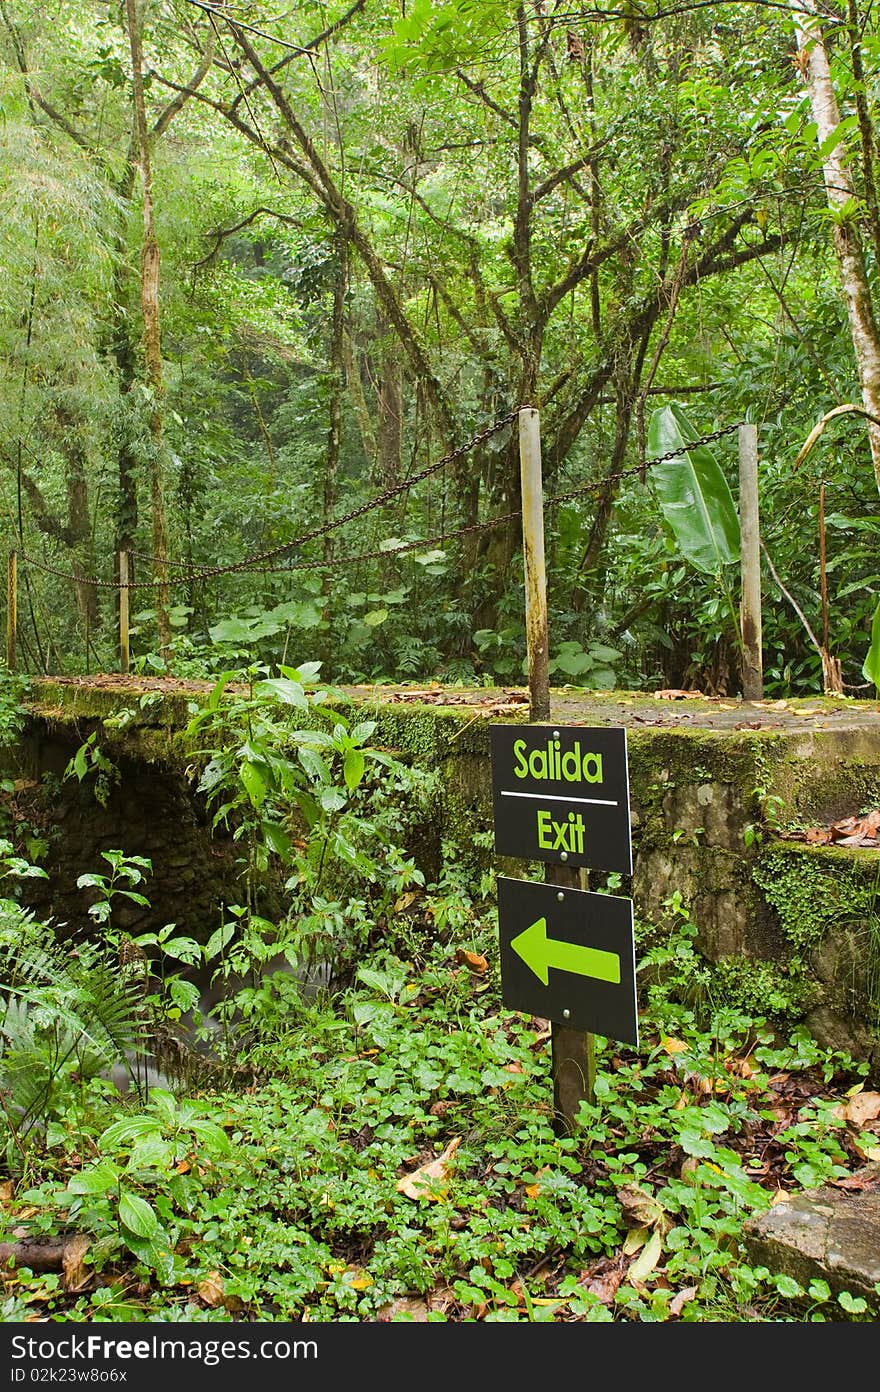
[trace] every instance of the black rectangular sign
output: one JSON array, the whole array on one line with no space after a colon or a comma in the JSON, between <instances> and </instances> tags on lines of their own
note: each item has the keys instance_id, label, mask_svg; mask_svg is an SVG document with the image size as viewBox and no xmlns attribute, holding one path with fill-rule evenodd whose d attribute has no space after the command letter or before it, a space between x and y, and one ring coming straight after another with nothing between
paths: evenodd
<instances>
[{"instance_id":1,"label":"black rectangular sign","mask_svg":"<svg viewBox=\"0 0 880 1392\"><path fill-rule=\"evenodd\" d=\"M540 1016L577 1031L590 1032L638 1047L633 908L631 899L546 884L499 877L497 881L503 1002L511 1009Z\"/></svg>"},{"instance_id":2,"label":"black rectangular sign","mask_svg":"<svg viewBox=\"0 0 880 1392\"><path fill-rule=\"evenodd\" d=\"M490 726L495 843L498 855L632 874L632 863L626 729L615 727L498 724Z\"/></svg>"}]
</instances>

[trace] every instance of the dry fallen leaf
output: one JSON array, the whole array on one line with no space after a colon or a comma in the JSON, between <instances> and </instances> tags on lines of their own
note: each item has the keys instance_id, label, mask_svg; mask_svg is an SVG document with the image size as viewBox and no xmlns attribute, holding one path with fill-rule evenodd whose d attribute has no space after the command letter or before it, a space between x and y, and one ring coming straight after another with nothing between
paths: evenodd
<instances>
[{"instance_id":1,"label":"dry fallen leaf","mask_svg":"<svg viewBox=\"0 0 880 1392\"><path fill-rule=\"evenodd\" d=\"M396 1190L414 1199L425 1199L436 1201L446 1196L451 1167L450 1162L460 1144L461 1137L455 1137L449 1144L439 1157L421 1166L416 1170L402 1177L397 1183Z\"/></svg>"},{"instance_id":2,"label":"dry fallen leaf","mask_svg":"<svg viewBox=\"0 0 880 1392\"><path fill-rule=\"evenodd\" d=\"M14 1189L13 1181L9 1180L0 1183L0 1202L6 1203L11 1201L13 1197Z\"/></svg>"},{"instance_id":3,"label":"dry fallen leaf","mask_svg":"<svg viewBox=\"0 0 880 1392\"><path fill-rule=\"evenodd\" d=\"M627 1256L632 1256L642 1248L648 1240L650 1233L650 1229L644 1226L632 1229L628 1232L623 1245L622 1252Z\"/></svg>"},{"instance_id":4,"label":"dry fallen leaf","mask_svg":"<svg viewBox=\"0 0 880 1392\"><path fill-rule=\"evenodd\" d=\"M880 1188L880 1171L873 1170L849 1175L842 1179L828 1181L835 1187L851 1192L872 1192Z\"/></svg>"},{"instance_id":5,"label":"dry fallen leaf","mask_svg":"<svg viewBox=\"0 0 880 1392\"><path fill-rule=\"evenodd\" d=\"M864 1160L872 1162L880 1162L880 1144L866 1144L861 1140L856 1138L853 1143L854 1147L857 1152Z\"/></svg>"},{"instance_id":6,"label":"dry fallen leaf","mask_svg":"<svg viewBox=\"0 0 880 1392\"><path fill-rule=\"evenodd\" d=\"M428 1322L429 1308L426 1302L422 1299L407 1297L401 1297L381 1307L377 1312L376 1319L381 1322L403 1321L412 1322Z\"/></svg>"},{"instance_id":7,"label":"dry fallen leaf","mask_svg":"<svg viewBox=\"0 0 880 1392\"><path fill-rule=\"evenodd\" d=\"M697 1293L697 1287L693 1286L681 1289L672 1299L669 1306L670 1314L674 1317L679 1317L683 1305L694 1299Z\"/></svg>"},{"instance_id":8,"label":"dry fallen leaf","mask_svg":"<svg viewBox=\"0 0 880 1392\"><path fill-rule=\"evenodd\" d=\"M653 1195L635 1185L626 1185L617 1190L617 1196L624 1210L624 1217L630 1227L658 1229L665 1233L672 1225L672 1221L664 1208Z\"/></svg>"},{"instance_id":9,"label":"dry fallen leaf","mask_svg":"<svg viewBox=\"0 0 880 1392\"><path fill-rule=\"evenodd\" d=\"M645 1281L656 1268L662 1255L662 1238L660 1232L655 1230L651 1235L638 1256L629 1268L627 1275L628 1282L637 1290L643 1287Z\"/></svg>"},{"instance_id":10,"label":"dry fallen leaf","mask_svg":"<svg viewBox=\"0 0 880 1392\"><path fill-rule=\"evenodd\" d=\"M624 1277L625 1261L622 1257L610 1262L604 1259L597 1263L593 1271L583 1271L577 1283L594 1296L603 1304L609 1307L613 1305L616 1293Z\"/></svg>"},{"instance_id":11,"label":"dry fallen leaf","mask_svg":"<svg viewBox=\"0 0 880 1392\"><path fill-rule=\"evenodd\" d=\"M670 1056L687 1051L689 1046L686 1042L670 1038L671 1037L665 1037L662 1042L663 1048Z\"/></svg>"},{"instance_id":12,"label":"dry fallen leaf","mask_svg":"<svg viewBox=\"0 0 880 1392\"><path fill-rule=\"evenodd\" d=\"M224 1283L218 1270L210 1271L207 1276L197 1287L199 1298L210 1308L216 1308L222 1305L224 1301Z\"/></svg>"},{"instance_id":13,"label":"dry fallen leaf","mask_svg":"<svg viewBox=\"0 0 880 1392\"><path fill-rule=\"evenodd\" d=\"M860 1091L851 1097L850 1101L844 1107L842 1113L844 1119L851 1122L855 1125L860 1126L876 1119L880 1114L880 1092L868 1092Z\"/></svg>"},{"instance_id":14,"label":"dry fallen leaf","mask_svg":"<svg viewBox=\"0 0 880 1392\"><path fill-rule=\"evenodd\" d=\"M90 1245L88 1237L83 1234L79 1234L65 1243L62 1258L62 1285L65 1290L71 1292L80 1291L88 1282L92 1273L83 1266L83 1259Z\"/></svg>"},{"instance_id":15,"label":"dry fallen leaf","mask_svg":"<svg viewBox=\"0 0 880 1392\"><path fill-rule=\"evenodd\" d=\"M402 912L413 904L419 896L419 891L406 891L398 897L393 906L393 912L397 914Z\"/></svg>"},{"instance_id":16,"label":"dry fallen leaf","mask_svg":"<svg viewBox=\"0 0 880 1392\"><path fill-rule=\"evenodd\" d=\"M483 956L459 947L456 951L456 960L461 964L465 965L474 973L480 975L484 974L488 969L488 960Z\"/></svg>"}]
</instances>

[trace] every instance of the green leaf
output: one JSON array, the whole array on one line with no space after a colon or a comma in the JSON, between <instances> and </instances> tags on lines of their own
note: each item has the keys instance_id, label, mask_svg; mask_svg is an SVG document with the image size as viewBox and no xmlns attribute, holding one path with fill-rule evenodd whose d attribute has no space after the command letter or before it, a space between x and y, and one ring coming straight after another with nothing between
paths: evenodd
<instances>
[{"instance_id":1,"label":"green leaf","mask_svg":"<svg viewBox=\"0 0 880 1392\"><path fill-rule=\"evenodd\" d=\"M137 1245L131 1248L141 1255L141 1243L149 1243L163 1232L159 1219L150 1204L142 1196L125 1190L120 1197L119 1206L119 1219L126 1231L126 1241L129 1237L137 1240Z\"/></svg>"},{"instance_id":2,"label":"green leaf","mask_svg":"<svg viewBox=\"0 0 880 1392\"><path fill-rule=\"evenodd\" d=\"M240 773L241 781L253 806L259 808L265 799L267 791L267 784L261 772L252 762L244 761L241 767Z\"/></svg>"},{"instance_id":3,"label":"green leaf","mask_svg":"<svg viewBox=\"0 0 880 1392\"><path fill-rule=\"evenodd\" d=\"M204 949L204 956L207 961L213 960L229 942L235 933L235 924L227 923L213 933L209 939Z\"/></svg>"},{"instance_id":4,"label":"green leaf","mask_svg":"<svg viewBox=\"0 0 880 1392\"><path fill-rule=\"evenodd\" d=\"M228 643L247 643L253 640L254 634L254 625L247 621L236 618L224 620L210 627L209 632L213 644Z\"/></svg>"},{"instance_id":5,"label":"green leaf","mask_svg":"<svg viewBox=\"0 0 880 1392\"><path fill-rule=\"evenodd\" d=\"M300 664L295 668L282 665L279 669L282 675L303 684L314 684L323 663L319 660Z\"/></svg>"},{"instance_id":6,"label":"green leaf","mask_svg":"<svg viewBox=\"0 0 880 1392\"><path fill-rule=\"evenodd\" d=\"M774 1279L774 1283L778 1292L783 1296L790 1299L802 1296L804 1293L803 1289L799 1282L792 1277L785 1274L777 1274Z\"/></svg>"},{"instance_id":7,"label":"green leaf","mask_svg":"<svg viewBox=\"0 0 880 1392\"><path fill-rule=\"evenodd\" d=\"M346 751L344 762L344 778L347 787L352 790L357 786L363 775L365 768L365 757L361 749L350 749Z\"/></svg>"},{"instance_id":8,"label":"green leaf","mask_svg":"<svg viewBox=\"0 0 880 1392\"><path fill-rule=\"evenodd\" d=\"M871 643L862 668L862 673L866 680L873 682L876 687L880 687L880 603L878 603L873 619L871 634Z\"/></svg>"},{"instance_id":9,"label":"green leaf","mask_svg":"<svg viewBox=\"0 0 880 1392\"><path fill-rule=\"evenodd\" d=\"M315 781L326 785L331 782L329 770L325 761L312 749L302 746L298 751L298 757L307 774Z\"/></svg>"},{"instance_id":10,"label":"green leaf","mask_svg":"<svg viewBox=\"0 0 880 1392\"><path fill-rule=\"evenodd\" d=\"M171 1003L184 1013L194 1009L200 997L199 988L193 983L178 977L172 979L168 985L168 992Z\"/></svg>"},{"instance_id":11,"label":"green leaf","mask_svg":"<svg viewBox=\"0 0 880 1392\"><path fill-rule=\"evenodd\" d=\"M209 1150L224 1154L230 1153L231 1147L229 1138L218 1124L212 1121L199 1119L190 1122L190 1128L194 1134Z\"/></svg>"},{"instance_id":12,"label":"green leaf","mask_svg":"<svg viewBox=\"0 0 880 1392\"><path fill-rule=\"evenodd\" d=\"M110 1125L101 1135L98 1143L101 1150L108 1151L117 1151L122 1145L131 1140L139 1141L149 1136L157 1134L161 1126L156 1118L141 1116L124 1118Z\"/></svg>"},{"instance_id":13,"label":"green leaf","mask_svg":"<svg viewBox=\"0 0 880 1392\"><path fill-rule=\"evenodd\" d=\"M201 959L201 948L198 942L190 937L182 936L176 936L165 941L162 947L164 954L176 960L182 961L191 965L198 965Z\"/></svg>"},{"instance_id":14,"label":"green leaf","mask_svg":"<svg viewBox=\"0 0 880 1392\"><path fill-rule=\"evenodd\" d=\"M124 1229L123 1234L126 1246L139 1260L153 1269L163 1285L171 1285L175 1277L175 1259L166 1233L158 1223L154 1231L146 1237L138 1236L129 1229Z\"/></svg>"},{"instance_id":15,"label":"green leaf","mask_svg":"<svg viewBox=\"0 0 880 1392\"><path fill-rule=\"evenodd\" d=\"M170 1145L162 1138L158 1131L154 1131L151 1135L136 1143L131 1152L127 1167L130 1172L145 1169L151 1169L166 1172L171 1168L172 1154Z\"/></svg>"},{"instance_id":16,"label":"green leaf","mask_svg":"<svg viewBox=\"0 0 880 1392\"><path fill-rule=\"evenodd\" d=\"M274 695L282 703L301 708L307 708L308 701L301 683L282 677L269 679L259 682L254 689L260 695L269 694Z\"/></svg>"},{"instance_id":17,"label":"green leaf","mask_svg":"<svg viewBox=\"0 0 880 1392\"><path fill-rule=\"evenodd\" d=\"M120 1173L117 1167L110 1161L101 1161L72 1177L67 1186L68 1191L75 1194L100 1194L116 1187Z\"/></svg>"},{"instance_id":18,"label":"green leaf","mask_svg":"<svg viewBox=\"0 0 880 1392\"><path fill-rule=\"evenodd\" d=\"M714 575L739 560L739 522L730 489L709 447L688 448L688 444L699 437L680 407L670 405L654 412L651 418L647 443L649 455L657 458L679 449L675 457L650 467L650 474L660 506L682 552L693 565L703 572Z\"/></svg>"},{"instance_id":19,"label":"green leaf","mask_svg":"<svg viewBox=\"0 0 880 1392\"><path fill-rule=\"evenodd\" d=\"M269 821L263 821L262 830L264 838L271 851L283 859L288 859L292 851L292 845L290 837L283 826Z\"/></svg>"}]
</instances>

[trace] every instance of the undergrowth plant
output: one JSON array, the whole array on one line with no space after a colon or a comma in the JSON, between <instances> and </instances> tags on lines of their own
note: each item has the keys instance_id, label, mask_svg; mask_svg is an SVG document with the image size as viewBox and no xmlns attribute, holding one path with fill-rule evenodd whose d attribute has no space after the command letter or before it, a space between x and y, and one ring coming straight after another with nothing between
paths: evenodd
<instances>
[{"instance_id":1,"label":"undergrowth plant","mask_svg":"<svg viewBox=\"0 0 880 1392\"><path fill-rule=\"evenodd\" d=\"M220 675L204 707L194 712L186 732L193 759L193 773L212 813L212 826L225 828L241 846L242 903L219 929L230 949L220 968L240 975L248 968L247 929L257 963L280 953L307 972L321 965L336 979L351 971L357 956L400 894L424 882L423 873L403 847L413 820L425 815L436 786L431 774L411 769L389 751L371 745L376 722L350 719L338 692L317 683L318 662L295 667L282 666L275 677L262 665ZM268 872L283 877L288 909L274 931L257 912L260 886Z\"/></svg>"},{"instance_id":2,"label":"undergrowth plant","mask_svg":"<svg viewBox=\"0 0 880 1392\"><path fill-rule=\"evenodd\" d=\"M863 1072L845 1055L820 1048L803 1029L782 1034L760 1018L718 1014L704 1033L685 1012L659 1026L653 1012L644 1012L639 1051L598 1038L595 1098L582 1104L571 1135L554 1131L548 1023L504 1009L495 965L472 949L495 931L492 905L471 903L471 923L411 959L382 944L366 954L354 983L342 993L314 1001L279 1033L264 1082L193 1101L161 1089L113 1120L96 1116L86 1137L48 1148L14 1197L26 1228L36 1235L71 1224L90 1240L80 1289L68 1290L51 1274L7 1273L5 1319L42 1309L52 1319L229 1321L754 1322L863 1321L877 1319L878 1301L816 1280L807 1286L749 1261L743 1227L780 1197L823 1182L846 1182L878 1141L870 1129L847 1119L847 1103L862 1087Z\"/></svg>"},{"instance_id":3,"label":"undergrowth plant","mask_svg":"<svg viewBox=\"0 0 880 1392\"><path fill-rule=\"evenodd\" d=\"M39 920L13 898L0 899L0 1100L7 1123L6 1161L10 1168L27 1160L28 1148L45 1136L50 1123L64 1112L73 1094L80 1094L91 1079L116 1064L128 1070L143 1048L143 1023L140 982L120 968L118 954L105 941L60 941L52 923ZM45 873L12 855L9 842L1 842L0 857L6 876L18 877Z\"/></svg>"}]
</instances>

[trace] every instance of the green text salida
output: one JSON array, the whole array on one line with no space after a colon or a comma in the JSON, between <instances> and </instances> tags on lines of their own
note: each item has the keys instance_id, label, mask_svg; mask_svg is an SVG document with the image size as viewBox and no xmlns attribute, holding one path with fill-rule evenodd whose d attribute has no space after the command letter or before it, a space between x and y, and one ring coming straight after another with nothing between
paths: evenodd
<instances>
[{"instance_id":1,"label":"green text salida","mask_svg":"<svg viewBox=\"0 0 880 1392\"><path fill-rule=\"evenodd\" d=\"M530 749L525 739L515 740L513 747L514 762L513 773L517 779L531 778L536 781L599 784L603 783L602 754L587 750L582 752L580 742L575 740L573 747L563 753L560 740L554 737L548 739L543 747ZM572 811L557 820L549 808L537 808L536 812L537 824L537 844L540 849L568 854L584 855L585 822L582 813ZM548 794L548 800L552 800L552 794Z\"/></svg>"}]
</instances>

